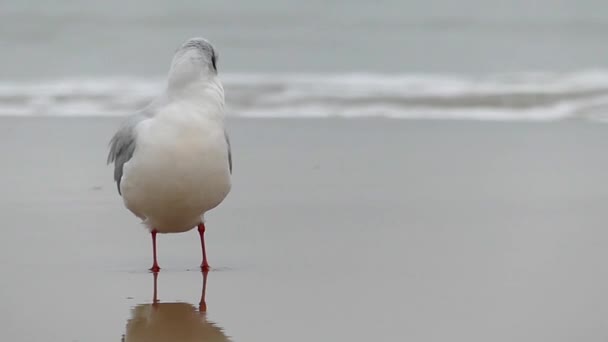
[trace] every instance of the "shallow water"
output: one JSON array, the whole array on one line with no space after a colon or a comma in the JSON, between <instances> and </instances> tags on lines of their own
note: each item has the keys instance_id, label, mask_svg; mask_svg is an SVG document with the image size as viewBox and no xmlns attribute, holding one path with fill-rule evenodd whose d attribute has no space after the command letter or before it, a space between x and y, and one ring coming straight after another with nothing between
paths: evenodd
<instances>
[{"instance_id":1,"label":"shallow water","mask_svg":"<svg viewBox=\"0 0 608 342\"><path fill-rule=\"evenodd\" d=\"M165 74L165 68L174 49L189 36L206 36L218 45L220 53L220 67L223 72L311 72L316 73L361 71L399 73L482 73L528 71L568 71L607 66L608 47L605 43L605 34L608 24L607 3L600 0L537 1L531 7L529 1L471 0L444 2L385 0L380 6L364 1L286 1L266 0L253 2L241 0L228 3L204 1L165 2L136 0L128 3L114 0L104 2L63 0L51 2L37 1L4 1L0 15L0 46L4 52L0 55L0 74L3 78L36 80L79 76L118 75L158 76Z\"/></svg>"},{"instance_id":2,"label":"shallow water","mask_svg":"<svg viewBox=\"0 0 608 342\"><path fill-rule=\"evenodd\" d=\"M369 120L236 120L231 122L235 159L235 187L228 200L208 217L207 244L212 271L208 275L205 315L198 312L203 282L201 271L198 232L159 236L158 306L153 306L154 278L146 269L151 265L150 239L134 217L123 208L104 160L107 139L118 121L109 119L1 118L0 151L6 162L0 170L3 191L0 197L1 237L0 339L8 341L118 341L125 335L127 342L149 334L185 341L196 335L200 340L271 341L349 340L476 341L605 341L608 336L608 273L605 266L608 232L605 228L608 187L602 180L608 165L604 126L572 123L548 124L498 124Z\"/></svg>"},{"instance_id":3,"label":"shallow water","mask_svg":"<svg viewBox=\"0 0 608 342\"><path fill-rule=\"evenodd\" d=\"M162 89L172 55L177 47L190 36L208 37L219 51L219 73L225 82L228 114L241 117L373 117L507 120L606 119L608 111L607 61L608 45L604 42L608 24L608 4L600 0L537 0L532 7L528 1L466 0L443 2L385 0L379 5L360 0L320 1L278 1L274 0L217 2L201 1L129 1L55 1L34 0L30 1L5 1L0 7L0 115L72 116L95 115L125 115L141 108Z\"/></svg>"},{"instance_id":4,"label":"shallow water","mask_svg":"<svg viewBox=\"0 0 608 342\"><path fill-rule=\"evenodd\" d=\"M350 73L344 74L220 74L227 100L226 115L230 117L265 118L305 118L338 117L346 118L379 117L406 119L461 119L515 121L539 121L573 119L608 119L608 72L600 70L566 73L530 73L496 74L483 77L468 77L460 75L399 74L395 75ZM26 82L0 81L0 116L121 116L139 111L165 90L165 79L130 78L124 77L79 78Z\"/></svg>"}]
</instances>

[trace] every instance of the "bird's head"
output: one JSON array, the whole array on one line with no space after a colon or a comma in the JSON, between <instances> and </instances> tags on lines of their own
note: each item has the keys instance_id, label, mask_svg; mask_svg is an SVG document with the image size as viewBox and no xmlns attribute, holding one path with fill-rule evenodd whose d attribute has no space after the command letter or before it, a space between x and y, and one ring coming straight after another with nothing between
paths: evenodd
<instances>
[{"instance_id":1,"label":"bird's head","mask_svg":"<svg viewBox=\"0 0 608 342\"><path fill-rule=\"evenodd\" d=\"M178 87L186 85L195 81L207 79L213 79L217 74L217 64L218 56L213 46L205 38L191 38L182 44L176 51L173 58L169 74L169 85Z\"/></svg>"}]
</instances>

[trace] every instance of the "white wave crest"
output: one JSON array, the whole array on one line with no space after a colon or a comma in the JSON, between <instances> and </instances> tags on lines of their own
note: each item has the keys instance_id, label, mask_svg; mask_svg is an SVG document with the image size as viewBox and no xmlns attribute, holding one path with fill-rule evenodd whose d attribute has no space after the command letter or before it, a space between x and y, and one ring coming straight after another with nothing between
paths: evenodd
<instances>
[{"instance_id":1,"label":"white wave crest","mask_svg":"<svg viewBox=\"0 0 608 342\"><path fill-rule=\"evenodd\" d=\"M555 120L571 118L597 119L602 120L608 118L608 71L599 70L569 73L525 73L470 77L455 75L432 75L334 74L229 74L222 77L225 86L228 114L232 116L300 118L311 117L374 117L431 119L518 120ZM66 79L31 82L0 82L0 115L9 116L122 116L142 108L165 86L162 79L117 78Z\"/></svg>"}]
</instances>

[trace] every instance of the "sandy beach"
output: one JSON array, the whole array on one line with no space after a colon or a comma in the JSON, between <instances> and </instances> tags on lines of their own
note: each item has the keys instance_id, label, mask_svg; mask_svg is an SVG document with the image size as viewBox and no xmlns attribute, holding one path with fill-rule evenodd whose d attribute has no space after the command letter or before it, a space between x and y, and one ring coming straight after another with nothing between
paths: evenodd
<instances>
[{"instance_id":1,"label":"sandy beach","mask_svg":"<svg viewBox=\"0 0 608 342\"><path fill-rule=\"evenodd\" d=\"M112 181L111 168L105 165L107 143L120 118L1 118L0 123L1 186L0 215L3 220L0 242L1 280L0 341L121 341L140 341L149 334L181 340L240 341L603 341L608 340L608 228L608 182L604 182L608 168L608 129L605 125L570 121L555 123L502 123L459 121L419 121L368 119L229 119L234 155L234 186L228 200L208 216L207 244L212 271L208 274L207 314L197 313L202 283L198 233L158 236L159 260L162 270L157 281L160 306L152 307L151 240L136 218L124 209ZM193 336L171 335L188 329Z\"/></svg>"}]
</instances>

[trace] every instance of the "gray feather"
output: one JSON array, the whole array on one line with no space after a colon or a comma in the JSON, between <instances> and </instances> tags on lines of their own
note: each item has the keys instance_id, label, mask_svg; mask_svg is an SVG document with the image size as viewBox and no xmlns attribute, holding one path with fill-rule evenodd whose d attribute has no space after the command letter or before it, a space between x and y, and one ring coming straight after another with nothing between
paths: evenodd
<instances>
[{"instance_id":1,"label":"gray feather","mask_svg":"<svg viewBox=\"0 0 608 342\"><path fill-rule=\"evenodd\" d=\"M149 116L143 113L141 113L130 116L127 120L126 119L110 141L110 149L107 160L107 164L114 163L114 179L117 185L118 193L121 194L120 185L123 172L123 165L130 160L134 152L136 145L135 132L135 128L140 122Z\"/></svg>"},{"instance_id":2,"label":"gray feather","mask_svg":"<svg viewBox=\"0 0 608 342\"><path fill-rule=\"evenodd\" d=\"M225 138L227 143L228 155L229 168L231 175L232 173L232 160L231 145L229 137L226 131L225 132Z\"/></svg>"}]
</instances>

